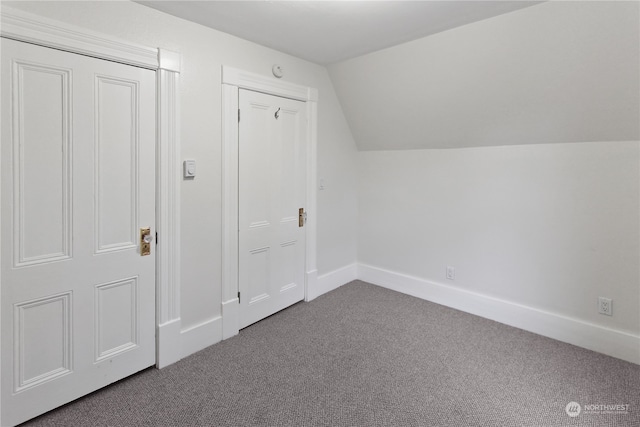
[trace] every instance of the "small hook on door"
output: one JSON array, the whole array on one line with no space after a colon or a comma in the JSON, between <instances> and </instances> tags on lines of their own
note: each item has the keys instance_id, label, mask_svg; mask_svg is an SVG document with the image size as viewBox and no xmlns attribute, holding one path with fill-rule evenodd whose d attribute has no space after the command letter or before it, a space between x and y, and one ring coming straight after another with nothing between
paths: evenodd
<instances>
[{"instance_id":1,"label":"small hook on door","mask_svg":"<svg viewBox=\"0 0 640 427\"><path fill-rule=\"evenodd\" d=\"M275 118L278 119L279 119L279 114L280 108L278 108L278 109L275 113Z\"/></svg>"}]
</instances>

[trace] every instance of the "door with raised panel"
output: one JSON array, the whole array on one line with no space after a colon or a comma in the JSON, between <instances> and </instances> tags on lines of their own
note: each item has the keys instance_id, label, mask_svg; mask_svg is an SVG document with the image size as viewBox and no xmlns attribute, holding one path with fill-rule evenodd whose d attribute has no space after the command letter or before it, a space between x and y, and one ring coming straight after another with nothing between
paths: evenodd
<instances>
[{"instance_id":1,"label":"door with raised panel","mask_svg":"<svg viewBox=\"0 0 640 427\"><path fill-rule=\"evenodd\" d=\"M1 183L0 192L1 260L0 295L1 349L0 358L2 425L14 425L155 364L155 250L148 256L141 256L140 227L155 228L155 72L2 38L1 113L2 125L0 159Z\"/></svg>"},{"instance_id":2,"label":"door with raised panel","mask_svg":"<svg viewBox=\"0 0 640 427\"><path fill-rule=\"evenodd\" d=\"M301 223L298 211L306 205L306 111L304 102L279 97L241 89L239 93L240 119L239 126L239 270L238 276L240 293L240 329L245 327L293 304L304 298L305 232L303 215Z\"/></svg>"}]
</instances>

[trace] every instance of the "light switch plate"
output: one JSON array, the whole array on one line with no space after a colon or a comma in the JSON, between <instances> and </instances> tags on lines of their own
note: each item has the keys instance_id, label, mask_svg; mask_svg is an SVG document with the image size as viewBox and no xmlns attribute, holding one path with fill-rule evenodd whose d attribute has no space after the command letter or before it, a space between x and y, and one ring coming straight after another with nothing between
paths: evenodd
<instances>
[{"instance_id":1,"label":"light switch plate","mask_svg":"<svg viewBox=\"0 0 640 427\"><path fill-rule=\"evenodd\" d=\"M191 178L195 177L196 173L196 164L195 160L184 160L183 165L183 173L185 178Z\"/></svg>"}]
</instances>

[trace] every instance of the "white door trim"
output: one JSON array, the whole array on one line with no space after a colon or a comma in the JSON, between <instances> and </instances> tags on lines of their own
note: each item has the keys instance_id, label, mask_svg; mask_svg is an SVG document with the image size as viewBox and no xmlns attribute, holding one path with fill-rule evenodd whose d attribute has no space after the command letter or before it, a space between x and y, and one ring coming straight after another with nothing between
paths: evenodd
<instances>
[{"instance_id":1,"label":"white door trim","mask_svg":"<svg viewBox=\"0 0 640 427\"><path fill-rule=\"evenodd\" d=\"M135 44L86 29L8 7L2 7L2 36L8 38L66 51L85 55L155 70L158 69L158 62L157 49Z\"/></svg>"},{"instance_id":2,"label":"white door trim","mask_svg":"<svg viewBox=\"0 0 640 427\"><path fill-rule=\"evenodd\" d=\"M157 129L156 148L157 152L156 175L156 222L159 239L156 249L156 317L157 321L156 366L160 368L181 359L179 298L180 292L180 173L179 102L178 98L181 55L167 50L139 45L107 35L12 8L3 6L0 15L0 36L52 48L149 69L157 71Z\"/></svg>"},{"instance_id":3,"label":"white door trim","mask_svg":"<svg viewBox=\"0 0 640 427\"><path fill-rule=\"evenodd\" d=\"M317 278L316 255L316 191L317 137L317 111L318 93L317 89L298 85L230 67L222 66L222 120L223 192L222 196L223 228L222 315L223 339L229 338L239 333L238 267L238 92L240 88L298 100L306 102L307 130L307 166L306 189L307 204L306 208L308 215L306 231L305 300L309 298L309 289L315 289Z\"/></svg>"},{"instance_id":4,"label":"white door trim","mask_svg":"<svg viewBox=\"0 0 640 427\"><path fill-rule=\"evenodd\" d=\"M180 288L181 274L180 251L181 244L180 229L180 192L182 177L180 165L181 152L180 141L180 106L179 102L180 54L162 49L158 49L159 67L157 73L157 113L156 226L158 233L156 249L156 306L157 340L156 367L162 368L178 361L185 355L182 348L180 308Z\"/></svg>"}]
</instances>

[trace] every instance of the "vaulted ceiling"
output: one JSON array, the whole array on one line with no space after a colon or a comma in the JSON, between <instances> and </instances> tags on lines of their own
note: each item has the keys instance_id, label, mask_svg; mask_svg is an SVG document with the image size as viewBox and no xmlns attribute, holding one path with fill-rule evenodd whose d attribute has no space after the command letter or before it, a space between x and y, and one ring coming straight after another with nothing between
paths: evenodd
<instances>
[{"instance_id":1,"label":"vaulted ceiling","mask_svg":"<svg viewBox=\"0 0 640 427\"><path fill-rule=\"evenodd\" d=\"M640 140L640 28L638 2L551 1L547 2L511 1L373 1L137 1L148 6L322 65L326 65L358 148L364 150L451 148L568 142Z\"/></svg>"},{"instance_id":2,"label":"vaulted ceiling","mask_svg":"<svg viewBox=\"0 0 640 427\"><path fill-rule=\"evenodd\" d=\"M216 29L265 46L323 65L331 64L456 27L533 5L540 1L323 1L159 1L137 1L137 2L172 15Z\"/></svg>"},{"instance_id":3,"label":"vaulted ceiling","mask_svg":"<svg viewBox=\"0 0 640 427\"><path fill-rule=\"evenodd\" d=\"M446 148L578 142L635 141L640 139L640 2L552 1L403 44L329 66L330 75L359 150Z\"/></svg>"}]
</instances>

